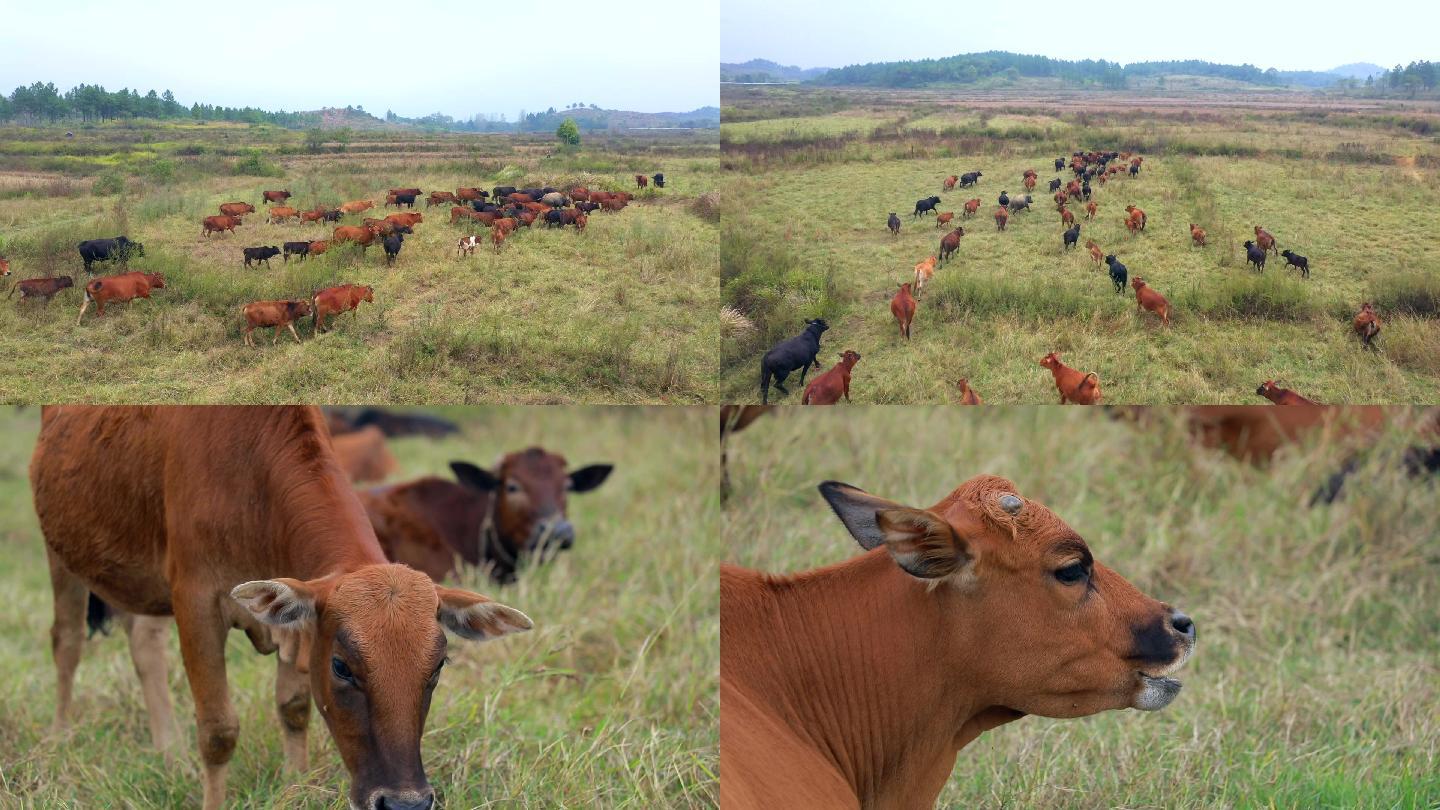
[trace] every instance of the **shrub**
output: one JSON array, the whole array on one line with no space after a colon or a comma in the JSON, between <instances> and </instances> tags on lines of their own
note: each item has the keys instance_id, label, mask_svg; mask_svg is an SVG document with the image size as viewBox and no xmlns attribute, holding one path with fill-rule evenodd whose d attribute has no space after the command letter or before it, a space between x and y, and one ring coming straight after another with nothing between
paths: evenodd
<instances>
[{"instance_id":1,"label":"shrub","mask_svg":"<svg viewBox=\"0 0 1440 810\"><path fill-rule=\"evenodd\" d=\"M1406 313L1418 316L1433 317L1440 316L1440 279L1434 272L1421 272L1413 270L1397 270L1380 275L1373 281L1371 299L1382 312L1393 313Z\"/></svg>"},{"instance_id":2,"label":"shrub","mask_svg":"<svg viewBox=\"0 0 1440 810\"><path fill-rule=\"evenodd\" d=\"M120 194L125 191L125 180L123 175L115 171L108 171L98 176L93 185L92 192L98 196Z\"/></svg>"},{"instance_id":3,"label":"shrub","mask_svg":"<svg viewBox=\"0 0 1440 810\"><path fill-rule=\"evenodd\" d=\"M720 211L719 192L712 191L701 195L695 199L691 206L691 210L694 215L703 220L717 224L721 219Z\"/></svg>"},{"instance_id":4,"label":"shrub","mask_svg":"<svg viewBox=\"0 0 1440 810\"><path fill-rule=\"evenodd\" d=\"M1181 291L1172 297L1177 308L1217 317L1250 318L1289 321L1303 320L1323 315L1323 308L1317 300L1311 298L1305 282L1274 272L1258 274L1239 274L1205 282Z\"/></svg>"}]
</instances>

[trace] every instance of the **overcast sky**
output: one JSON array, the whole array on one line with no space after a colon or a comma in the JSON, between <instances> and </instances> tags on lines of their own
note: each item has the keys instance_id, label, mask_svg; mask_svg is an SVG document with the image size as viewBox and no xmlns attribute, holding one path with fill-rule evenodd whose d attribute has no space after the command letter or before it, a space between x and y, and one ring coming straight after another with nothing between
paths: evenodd
<instances>
[{"instance_id":1,"label":"overcast sky","mask_svg":"<svg viewBox=\"0 0 1440 810\"><path fill-rule=\"evenodd\" d=\"M533 3L423 0L209 4L171 0L44 0L18 4L0 16L0 92L8 94L16 85L52 81L63 91L81 83L174 92L178 101L293 111L360 104L372 114L422 115L438 111L463 119L475 113L504 113L512 121L521 108L531 112L578 102L609 108L650 112L685 111L718 103L718 0L592 0Z\"/></svg>"},{"instance_id":2,"label":"overcast sky","mask_svg":"<svg viewBox=\"0 0 1440 810\"><path fill-rule=\"evenodd\" d=\"M924 2L877 3L871 0L723 0L721 11L721 56L726 63L763 58L789 65L837 68L852 64L950 56L962 53L1001 50L1066 59L1102 59L1124 63L1155 60L1194 59L1288 70L1326 70L1351 62L1374 62L1384 67L1440 56L1436 33L1440 26L1440 4L1432 0L1404 0L1398 5L1368 6L1322 0L1209 0L1196 4L1160 0L1148 3L1084 5L1068 0L989 1L947 5Z\"/></svg>"}]
</instances>

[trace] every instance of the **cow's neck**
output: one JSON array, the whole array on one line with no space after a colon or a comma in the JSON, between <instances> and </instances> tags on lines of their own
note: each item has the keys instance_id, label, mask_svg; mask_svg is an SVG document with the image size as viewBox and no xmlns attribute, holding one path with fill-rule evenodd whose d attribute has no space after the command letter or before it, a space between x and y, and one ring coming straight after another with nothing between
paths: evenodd
<instances>
[{"instance_id":1,"label":"cow's neck","mask_svg":"<svg viewBox=\"0 0 1440 810\"><path fill-rule=\"evenodd\" d=\"M314 468L304 472L294 468L274 482L270 503L274 504L272 529L277 532L276 545L285 575L305 579L313 579L356 570L369 565L384 564L388 561L376 538L373 528L350 483L333 458L322 457L310 462ZM304 483L292 485L298 479Z\"/></svg>"},{"instance_id":2,"label":"cow's neck","mask_svg":"<svg viewBox=\"0 0 1440 810\"><path fill-rule=\"evenodd\" d=\"M759 657L771 667L756 684L760 702L768 702L809 742L832 759L868 808L931 806L952 771L958 750L986 729L1013 718L1007 710L999 723L978 696L964 696L964 679L946 680L956 651L971 647L955 623L941 621L942 599L899 569L886 551L877 550L852 560L773 583L773 628L756 641L770 650Z\"/></svg>"}]
</instances>

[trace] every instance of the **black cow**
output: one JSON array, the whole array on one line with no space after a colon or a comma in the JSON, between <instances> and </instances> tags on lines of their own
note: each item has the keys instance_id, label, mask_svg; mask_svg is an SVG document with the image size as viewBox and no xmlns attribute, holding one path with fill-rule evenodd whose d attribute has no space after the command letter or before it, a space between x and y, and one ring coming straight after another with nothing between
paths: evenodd
<instances>
[{"instance_id":1,"label":"black cow","mask_svg":"<svg viewBox=\"0 0 1440 810\"><path fill-rule=\"evenodd\" d=\"M544 212L544 220L547 228L554 227L563 227L564 223L564 211L556 209Z\"/></svg>"},{"instance_id":2,"label":"black cow","mask_svg":"<svg viewBox=\"0 0 1440 810\"><path fill-rule=\"evenodd\" d=\"M916 201L915 208L912 217L928 213L934 213L937 205L941 203L941 198L937 196L930 196L932 197Z\"/></svg>"},{"instance_id":3,"label":"black cow","mask_svg":"<svg viewBox=\"0 0 1440 810\"><path fill-rule=\"evenodd\" d=\"M602 204L586 201L576 202L574 206L575 209L588 213L592 212L601 208Z\"/></svg>"},{"instance_id":4,"label":"black cow","mask_svg":"<svg viewBox=\"0 0 1440 810\"><path fill-rule=\"evenodd\" d=\"M1087 201L1091 199L1092 190L1087 178L1087 180L1082 184L1082 193L1083 199Z\"/></svg>"},{"instance_id":5,"label":"black cow","mask_svg":"<svg viewBox=\"0 0 1440 810\"><path fill-rule=\"evenodd\" d=\"M384 238L383 243L383 247L386 254L386 260L387 266L392 265L401 250L403 244L404 234L401 228L396 228L392 233Z\"/></svg>"},{"instance_id":6,"label":"black cow","mask_svg":"<svg viewBox=\"0 0 1440 810\"><path fill-rule=\"evenodd\" d=\"M1109 274L1117 293L1123 295L1128 279L1127 267L1120 263L1115 255L1112 254L1105 257L1106 262L1109 267Z\"/></svg>"},{"instance_id":7,"label":"black cow","mask_svg":"<svg viewBox=\"0 0 1440 810\"><path fill-rule=\"evenodd\" d=\"M656 188L664 188L665 178L663 173L657 173L651 177Z\"/></svg>"},{"instance_id":8,"label":"black cow","mask_svg":"<svg viewBox=\"0 0 1440 810\"><path fill-rule=\"evenodd\" d=\"M502 207L482 200L476 200L471 202L472 208L477 212L499 212Z\"/></svg>"},{"instance_id":9,"label":"black cow","mask_svg":"<svg viewBox=\"0 0 1440 810\"><path fill-rule=\"evenodd\" d=\"M263 262L268 266L268 262L271 257L282 254L282 250L274 246L264 246L260 247L248 247L243 249L244 259L244 265L249 268L253 262Z\"/></svg>"},{"instance_id":10,"label":"black cow","mask_svg":"<svg viewBox=\"0 0 1440 810\"><path fill-rule=\"evenodd\" d=\"M1056 178L1049 181L1049 191L1052 193L1060 189L1063 184L1063 180Z\"/></svg>"},{"instance_id":11,"label":"black cow","mask_svg":"<svg viewBox=\"0 0 1440 810\"><path fill-rule=\"evenodd\" d=\"M92 272L92 262L107 260L117 261L123 265L128 263L128 259L133 256L145 256L142 243L130 241L125 235L112 238L90 240L79 243L77 247L84 263L84 270L88 273Z\"/></svg>"},{"instance_id":12,"label":"black cow","mask_svg":"<svg viewBox=\"0 0 1440 810\"><path fill-rule=\"evenodd\" d=\"M1054 169L1057 171L1061 171L1065 166L1065 158L1056 158L1054 161Z\"/></svg>"},{"instance_id":13,"label":"black cow","mask_svg":"<svg viewBox=\"0 0 1440 810\"><path fill-rule=\"evenodd\" d=\"M901 228L901 222L896 213L894 212L890 212L887 225L892 235L898 235Z\"/></svg>"},{"instance_id":14,"label":"black cow","mask_svg":"<svg viewBox=\"0 0 1440 810\"><path fill-rule=\"evenodd\" d=\"M337 208L334 209L330 209L325 211L322 218L322 222L340 222L344 212Z\"/></svg>"},{"instance_id":15,"label":"black cow","mask_svg":"<svg viewBox=\"0 0 1440 810\"><path fill-rule=\"evenodd\" d=\"M1008 195L1008 191L1003 191L1003 189L998 199L998 202L1001 207L1008 207L1010 199Z\"/></svg>"},{"instance_id":16,"label":"black cow","mask_svg":"<svg viewBox=\"0 0 1440 810\"><path fill-rule=\"evenodd\" d=\"M516 192L516 188L512 186L504 186L502 187L495 187L492 191L492 199L503 199L504 197Z\"/></svg>"},{"instance_id":17,"label":"black cow","mask_svg":"<svg viewBox=\"0 0 1440 810\"><path fill-rule=\"evenodd\" d=\"M404 205L413 209L417 195L413 194L395 194L397 208L402 205Z\"/></svg>"},{"instance_id":18,"label":"black cow","mask_svg":"<svg viewBox=\"0 0 1440 810\"><path fill-rule=\"evenodd\" d=\"M311 243L308 241L283 242L284 261L288 263L289 256L293 254L298 255L303 261L308 255L309 247Z\"/></svg>"},{"instance_id":19,"label":"black cow","mask_svg":"<svg viewBox=\"0 0 1440 810\"><path fill-rule=\"evenodd\" d=\"M1266 261L1267 251L1257 246L1253 240L1248 240L1243 243L1247 251L1247 264L1253 264L1258 272L1262 272Z\"/></svg>"},{"instance_id":20,"label":"black cow","mask_svg":"<svg viewBox=\"0 0 1440 810\"><path fill-rule=\"evenodd\" d=\"M978 185L978 180L983 174L984 172L976 171L967 173L960 175L960 185L962 188L974 185Z\"/></svg>"},{"instance_id":21,"label":"black cow","mask_svg":"<svg viewBox=\"0 0 1440 810\"><path fill-rule=\"evenodd\" d=\"M1297 254L1287 249L1280 253L1286 260L1286 267L1293 266L1300 270L1303 278L1308 279L1309 275L1308 262L1308 258L1304 256Z\"/></svg>"},{"instance_id":22,"label":"black cow","mask_svg":"<svg viewBox=\"0 0 1440 810\"><path fill-rule=\"evenodd\" d=\"M1140 171L1140 165L1132 163L1129 168L1129 173L1132 178L1137 177Z\"/></svg>"},{"instance_id":23,"label":"black cow","mask_svg":"<svg viewBox=\"0 0 1440 810\"><path fill-rule=\"evenodd\" d=\"M796 369L801 370L800 385L804 385L805 376L811 366L818 370L820 366L817 359L821 334L830 327L822 318L806 321L806 329L799 335L782 341L766 352L762 359L762 373L761 377L762 403L767 405L770 380L773 375L776 389L783 394L790 393L783 386L783 382L790 373Z\"/></svg>"},{"instance_id":24,"label":"black cow","mask_svg":"<svg viewBox=\"0 0 1440 810\"><path fill-rule=\"evenodd\" d=\"M1067 250L1077 245L1081 228L1081 224L1077 222L1063 233L1063 248Z\"/></svg>"}]
</instances>

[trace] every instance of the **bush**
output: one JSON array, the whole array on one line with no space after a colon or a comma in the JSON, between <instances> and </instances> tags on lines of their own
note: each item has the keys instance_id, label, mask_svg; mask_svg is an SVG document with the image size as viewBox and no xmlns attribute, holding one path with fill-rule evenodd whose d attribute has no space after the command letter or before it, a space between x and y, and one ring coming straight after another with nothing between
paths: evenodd
<instances>
[{"instance_id":1,"label":"bush","mask_svg":"<svg viewBox=\"0 0 1440 810\"><path fill-rule=\"evenodd\" d=\"M556 130L556 136L562 143L573 146L579 145L581 141L579 130L575 121L571 118L567 117L562 122Z\"/></svg>"},{"instance_id":2,"label":"bush","mask_svg":"<svg viewBox=\"0 0 1440 810\"><path fill-rule=\"evenodd\" d=\"M1426 317L1440 317L1440 278L1435 273L1410 270L1399 270L1379 275L1372 283L1372 302L1384 313L1405 313Z\"/></svg>"},{"instance_id":3,"label":"bush","mask_svg":"<svg viewBox=\"0 0 1440 810\"><path fill-rule=\"evenodd\" d=\"M694 215L703 220L717 224L721 219L720 210L719 192L712 191L701 195L691 204L691 210Z\"/></svg>"},{"instance_id":4,"label":"bush","mask_svg":"<svg viewBox=\"0 0 1440 810\"><path fill-rule=\"evenodd\" d=\"M120 194L125 191L125 177L117 171L108 171L98 176L93 185L92 193L98 196Z\"/></svg>"},{"instance_id":5,"label":"bush","mask_svg":"<svg viewBox=\"0 0 1440 810\"><path fill-rule=\"evenodd\" d=\"M144 169L144 174L150 180L158 184L168 184L174 181L176 173L176 165L173 161L166 159L157 159Z\"/></svg>"},{"instance_id":6,"label":"bush","mask_svg":"<svg viewBox=\"0 0 1440 810\"><path fill-rule=\"evenodd\" d=\"M235 164L232 171L234 175L242 175L266 177L284 177L284 172L280 167L265 158L259 150L251 149L239 160Z\"/></svg>"},{"instance_id":7,"label":"bush","mask_svg":"<svg viewBox=\"0 0 1440 810\"><path fill-rule=\"evenodd\" d=\"M1248 273L1210 280L1180 292L1172 298L1179 309L1217 317L1250 318L1289 321L1304 320L1323 315L1321 303L1311 298L1305 282L1279 273L1271 272L1259 274Z\"/></svg>"}]
</instances>

